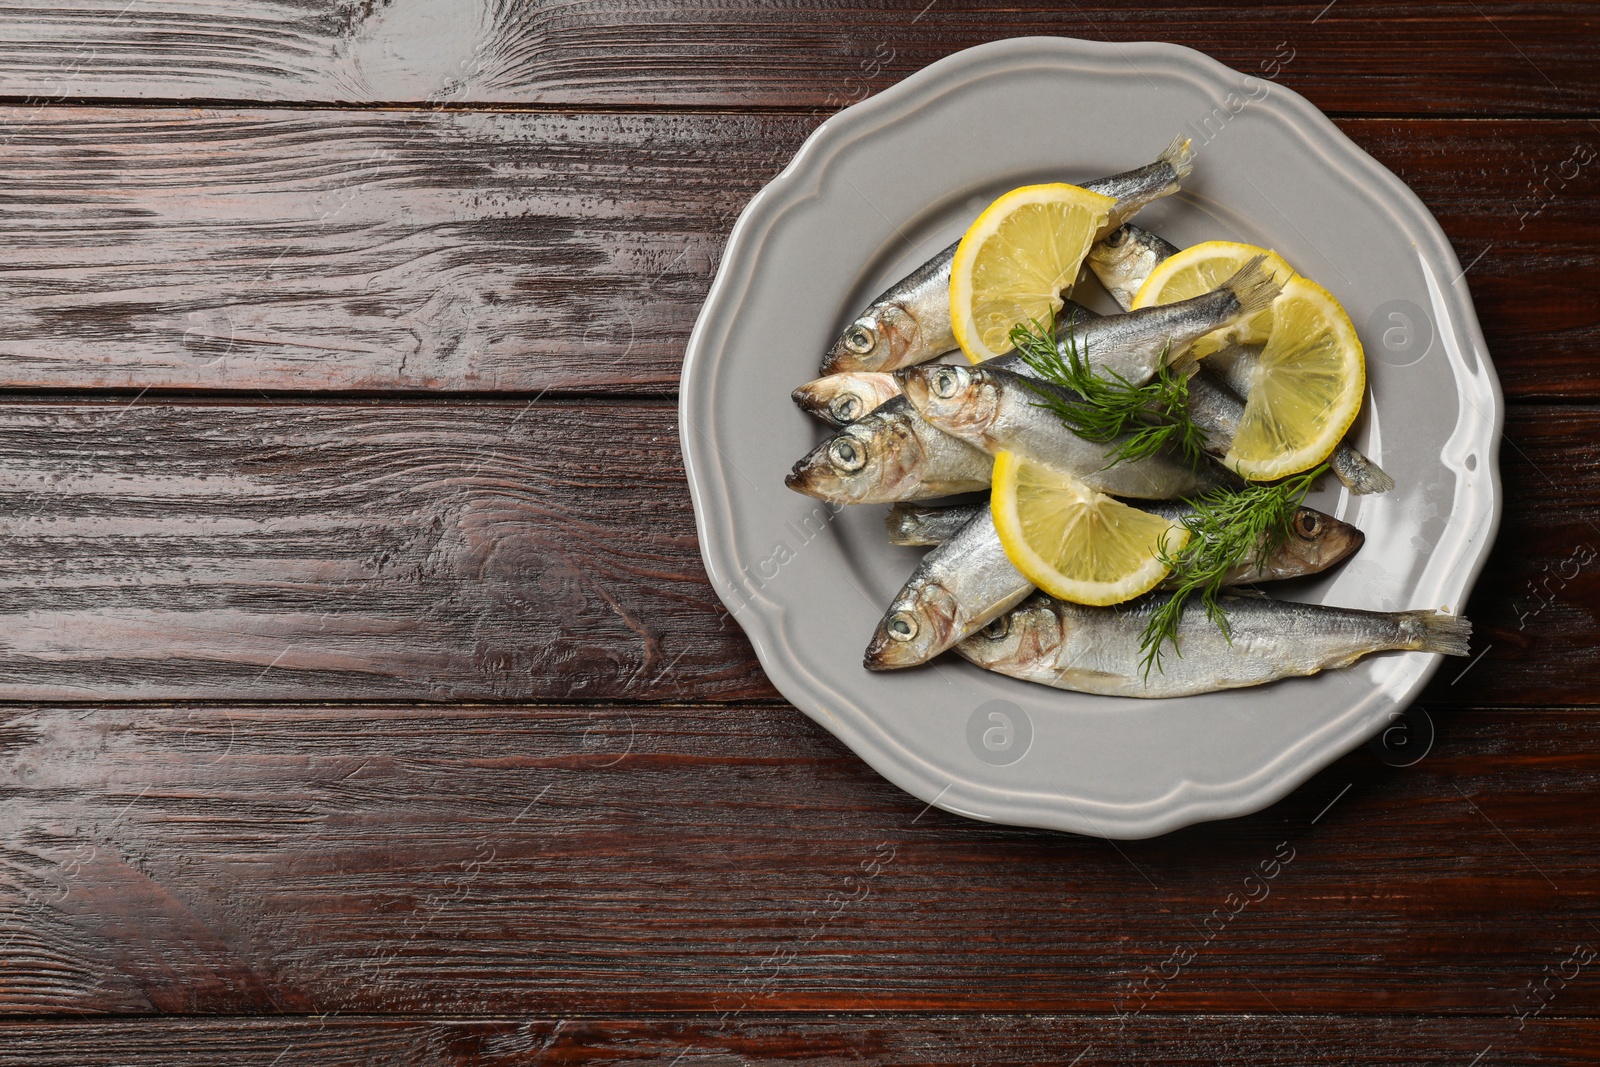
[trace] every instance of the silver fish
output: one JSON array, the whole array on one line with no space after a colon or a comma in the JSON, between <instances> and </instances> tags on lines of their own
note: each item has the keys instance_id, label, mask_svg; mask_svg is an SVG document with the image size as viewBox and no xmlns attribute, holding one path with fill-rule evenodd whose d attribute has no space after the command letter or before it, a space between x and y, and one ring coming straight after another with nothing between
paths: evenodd
<instances>
[{"instance_id":1,"label":"silver fish","mask_svg":"<svg viewBox=\"0 0 1600 1067\"><path fill-rule=\"evenodd\" d=\"M1281 284L1266 267L1264 255L1246 262L1234 275L1213 291L1169 304L1145 308L1118 315L1089 317L1076 311L1057 322L1057 346L1065 359L1070 345L1090 368L1103 377L1119 377L1134 385L1142 384L1199 338L1247 318L1269 307L1281 291Z\"/></svg>"},{"instance_id":2,"label":"silver fish","mask_svg":"<svg viewBox=\"0 0 1600 1067\"><path fill-rule=\"evenodd\" d=\"M956 533L926 555L881 619L864 655L864 665L871 670L902 668L924 663L1020 603L1033 589L1032 583L1011 563L996 532L988 506L981 504Z\"/></svg>"},{"instance_id":3,"label":"silver fish","mask_svg":"<svg viewBox=\"0 0 1600 1067\"><path fill-rule=\"evenodd\" d=\"M786 486L804 494L835 503L887 503L952 495L989 487L993 458L983 451L931 427L900 397L895 397L872 412L842 428L797 462L785 481Z\"/></svg>"},{"instance_id":4,"label":"silver fish","mask_svg":"<svg viewBox=\"0 0 1600 1067\"><path fill-rule=\"evenodd\" d=\"M1267 581L1286 580L1324 572L1356 552L1364 545L1364 534L1359 528L1317 510L1301 506L1290 522L1289 534L1270 552L1264 552L1265 543L1258 544L1255 551L1221 579L1222 586L1233 587ZM1141 509L1174 521L1193 513L1193 507L1181 501L1138 504Z\"/></svg>"},{"instance_id":5,"label":"silver fish","mask_svg":"<svg viewBox=\"0 0 1600 1067\"><path fill-rule=\"evenodd\" d=\"M928 661L1022 601L1035 587L1010 561L996 532L987 503L930 508L901 504L890 512L891 535L896 530L895 514L919 526L918 537L941 536L939 541L892 602L870 642L864 661L868 669L878 670L912 666ZM1284 579L1322 572L1360 548L1364 536L1354 527L1309 508L1301 508L1293 521L1291 534L1270 553L1258 552L1223 578L1225 585ZM1193 512L1190 506L1181 502L1159 502L1142 506L1150 512L1174 522ZM928 522L917 524L918 513Z\"/></svg>"},{"instance_id":6,"label":"silver fish","mask_svg":"<svg viewBox=\"0 0 1600 1067\"><path fill-rule=\"evenodd\" d=\"M1259 684L1345 666L1368 654L1385 650L1409 650L1466 656L1471 625L1463 616L1425 611L1378 612L1276 601L1261 597L1224 597L1232 641L1199 609L1186 611L1178 627L1179 655L1169 655L1145 677L1140 642L1151 613L1165 601L1165 594L1157 594L1114 608L1085 607L1038 594L956 646L958 653L980 667L1017 678L1080 692L1131 697L1178 697Z\"/></svg>"},{"instance_id":7,"label":"silver fish","mask_svg":"<svg viewBox=\"0 0 1600 1067\"><path fill-rule=\"evenodd\" d=\"M1323 572L1358 551L1364 543L1364 534L1355 526L1311 508L1300 507L1291 521L1289 534L1274 551L1263 556L1258 550L1223 577L1222 585L1231 586L1295 578ZM894 505L884 521L892 544L909 546L936 545L947 542L987 504L935 505L905 503ZM1182 501L1139 502L1139 509L1175 522L1193 513L1193 507Z\"/></svg>"},{"instance_id":8,"label":"silver fish","mask_svg":"<svg viewBox=\"0 0 1600 1067\"><path fill-rule=\"evenodd\" d=\"M1196 495L1211 489L1236 483L1234 477L1212 463L1193 470L1179 456L1163 452L1132 461L1115 462L1115 453L1122 440L1099 444L1079 436L1039 402L1038 393L1020 376L991 363L970 368L949 364L932 364L896 371L907 401L930 425L987 452L1013 451L1072 475L1094 489L1114 496L1159 500Z\"/></svg>"},{"instance_id":9,"label":"silver fish","mask_svg":"<svg viewBox=\"0 0 1600 1067\"><path fill-rule=\"evenodd\" d=\"M949 289L951 266L959 240L944 249L877 298L845 328L822 362L823 375L853 370L886 371L923 362L957 347L951 324ZM1151 165L1083 184L1085 188L1117 199L1101 235L1111 232L1144 206L1175 191L1192 170L1193 155L1188 138L1179 137Z\"/></svg>"},{"instance_id":10,"label":"silver fish","mask_svg":"<svg viewBox=\"0 0 1600 1067\"><path fill-rule=\"evenodd\" d=\"M1156 266L1179 251L1175 246L1147 230L1128 223L1092 247L1086 259L1090 268L1121 307L1129 309L1134 296ZM1358 495L1385 493L1395 487L1394 479L1347 441L1341 441L1330 458L1330 466L1340 481ZM1241 397L1248 397L1254 382L1253 374L1260 351L1247 346L1234 345L1214 353L1204 361L1202 376L1212 376Z\"/></svg>"},{"instance_id":11,"label":"silver fish","mask_svg":"<svg viewBox=\"0 0 1600 1067\"><path fill-rule=\"evenodd\" d=\"M834 426L842 426L866 415L900 393L899 385L888 372L846 372L818 378L792 390L791 397L802 410Z\"/></svg>"},{"instance_id":12,"label":"silver fish","mask_svg":"<svg viewBox=\"0 0 1600 1067\"><path fill-rule=\"evenodd\" d=\"M1179 251L1177 247L1141 227L1128 223L1109 234L1090 249L1085 262L1121 308L1128 311L1139 288L1159 264Z\"/></svg>"},{"instance_id":13,"label":"silver fish","mask_svg":"<svg viewBox=\"0 0 1600 1067\"><path fill-rule=\"evenodd\" d=\"M1245 404L1230 390L1210 376L1203 373L1196 373L1187 380L1188 393L1185 408L1189 418L1204 434L1206 451L1219 458L1226 456L1243 418Z\"/></svg>"}]
</instances>

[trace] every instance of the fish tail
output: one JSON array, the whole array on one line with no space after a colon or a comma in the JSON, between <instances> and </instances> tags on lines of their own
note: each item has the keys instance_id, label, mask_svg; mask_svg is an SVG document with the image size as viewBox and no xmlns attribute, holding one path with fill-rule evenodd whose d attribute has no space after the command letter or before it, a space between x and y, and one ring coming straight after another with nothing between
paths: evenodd
<instances>
[{"instance_id":1,"label":"fish tail","mask_svg":"<svg viewBox=\"0 0 1600 1067\"><path fill-rule=\"evenodd\" d=\"M1372 495L1386 493L1395 487L1395 480L1374 462L1347 443L1341 442L1330 462L1333 471L1340 481L1356 495Z\"/></svg>"},{"instance_id":2,"label":"fish tail","mask_svg":"<svg viewBox=\"0 0 1600 1067\"><path fill-rule=\"evenodd\" d=\"M1193 171L1194 152L1189 138L1179 134L1158 157L1158 162L1167 164L1174 173L1174 182L1180 182L1188 177Z\"/></svg>"},{"instance_id":3,"label":"fish tail","mask_svg":"<svg viewBox=\"0 0 1600 1067\"><path fill-rule=\"evenodd\" d=\"M1220 287L1231 293L1240 304L1239 318L1247 318L1269 307L1281 292L1282 285L1266 266L1266 255L1258 255L1247 262Z\"/></svg>"},{"instance_id":4,"label":"fish tail","mask_svg":"<svg viewBox=\"0 0 1600 1067\"><path fill-rule=\"evenodd\" d=\"M1170 359L1166 366L1176 376L1183 379L1190 379L1198 372L1200 365L1198 358L1194 356L1191 350L1186 349L1175 358Z\"/></svg>"},{"instance_id":5,"label":"fish tail","mask_svg":"<svg viewBox=\"0 0 1600 1067\"><path fill-rule=\"evenodd\" d=\"M922 546L938 542L929 542L922 521L926 516L928 508L914 503L900 502L894 504L885 517L884 523L891 544L899 546Z\"/></svg>"},{"instance_id":6,"label":"fish tail","mask_svg":"<svg viewBox=\"0 0 1600 1067\"><path fill-rule=\"evenodd\" d=\"M1405 648L1456 656L1469 655L1469 642L1472 626L1465 616L1422 610L1399 613L1399 623L1402 634L1408 639Z\"/></svg>"}]
</instances>

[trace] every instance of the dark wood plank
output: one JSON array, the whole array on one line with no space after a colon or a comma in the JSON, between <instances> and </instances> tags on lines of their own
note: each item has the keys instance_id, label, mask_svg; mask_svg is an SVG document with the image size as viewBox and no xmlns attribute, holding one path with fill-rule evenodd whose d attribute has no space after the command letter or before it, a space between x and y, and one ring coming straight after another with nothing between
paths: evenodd
<instances>
[{"instance_id":1,"label":"dark wood plank","mask_svg":"<svg viewBox=\"0 0 1600 1067\"><path fill-rule=\"evenodd\" d=\"M0 147L0 240L10 250L0 289L0 383L18 388L99 386L254 389L591 390L671 391L687 335L733 219L763 182L780 168L815 121L769 116L577 115L73 110L48 112Z\"/></svg>"},{"instance_id":2,"label":"dark wood plank","mask_svg":"<svg viewBox=\"0 0 1600 1067\"><path fill-rule=\"evenodd\" d=\"M796 711L783 707L121 706L0 708L0 968L0 1013L544 1013L838 1011L1118 1011L1134 1027L1171 1012L1313 1012L1481 1014L1482 1042L1529 1040L1519 1016L1594 1016L1600 1009L1594 954L1600 943L1600 832L1590 814L1600 771L1600 716L1592 709L1471 708L1432 716L1439 737L1421 762L1397 770L1358 749L1267 812L1127 844L982 824L934 810L897 791Z\"/></svg>"},{"instance_id":3,"label":"dark wood plank","mask_svg":"<svg viewBox=\"0 0 1600 1067\"><path fill-rule=\"evenodd\" d=\"M1509 113L1593 111L1600 99L1600 32L1592 7L1574 2L1385 2L1357 0L1210 5L1191 0L1158 4L890 0L886 3L813 2L778 5L634 0L621 4L561 5L474 0L444 8L418 0L371 5L324 0L287 4L258 0L76 0L68 4L9 4L0 23L0 60L6 95L34 100L83 99L394 101L835 106L888 86L934 60L975 44L1019 35L1048 34L1114 41L1164 40L1197 48L1248 74L1275 73L1325 109L1387 114L1417 109Z\"/></svg>"},{"instance_id":4,"label":"dark wood plank","mask_svg":"<svg viewBox=\"0 0 1600 1067\"><path fill-rule=\"evenodd\" d=\"M379 694L415 699L664 699L691 692L705 698L773 695L744 640L711 595L701 566L676 443L674 408L659 402L303 407L121 403L15 405L0 413L0 603L0 695L174 697L203 693L330 699Z\"/></svg>"},{"instance_id":5,"label":"dark wood plank","mask_svg":"<svg viewBox=\"0 0 1600 1067\"><path fill-rule=\"evenodd\" d=\"M735 216L820 120L810 115L205 111L51 108L15 129L0 145L0 240L9 252L0 280L0 386L273 390L673 391L686 341ZM1600 310L1589 296L1600 279L1600 170L1600 137L1585 122L1374 121L1345 120L1351 136L1406 178L1436 213L1457 246L1509 396L1600 400L1593 350L1600 344Z\"/></svg>"},{"instance_id":6,"label":"dark wood plank","mask_svg":"<svg viewBox=\"0 0 1600 1067\"><path fill-rule=\"evenodd\" d=\"M1504 432L1500 456L1506 503L1498 540L1466 610L1474 621L1473 662L1447 661L1422 699L1453 704L1489 698L1516 702L1549 701L1600 702L1600 642L1590 635L1600 623L1593 607L1600 602L1600 453L1596 449L1600 429L1590 409L1512 407Z\"/></svg>"},{"instance_id":7,"label":"dark wood plank","mask_svg":"<svg viewBox=\"0 0 1600 1067\"><path fill-rule=\"evenodd\" d=\"M1408 183L1436 216L1453 245L1468 282L1487 345L1510 399L1600 400L1600 374L1592 354L1600 344L1600 309L1590 295L1600 284L1600 134L1594 123L1415 122L1366 120L1339 123L1349 136Z\"/></svg>"},{"instance_id":8,"label":"dark wood plank","mask_svg":"<svg viewBox=\"0 0 1600 1067\"><path fill-rule=\"evenodd\" d=\"M1600 1062L1600 1023L1590 1019L1536 1019L1520 1030L1504 1017L1427 1018L1274 1014L1265 1008L1254 1015L1188 1015L1148 1018L1125 1024L1105 1015L842 1015L825 1018L776 1014L558 1019L516 1017L474 1020L452 1018L202 1019L0 1023L0 1065L11 1067L153 1067L160 1064L225 1063L242 1067L369 1067L374 1064L404 1064L408 1067L502 1067L532 1063L589 1064L647 1063L736 1063L753 1067L802 1064L812 1067L888 1062L905 1067L965 1067L976 1062L998 1065L1074 1064L1081 1067L1256 1065L1278 1067L1286 1063L1467 1064L1477 1055L1485 1066L1509 1063L1571 1067Z\"/></svg>"},{"instance_id":9,"label":"dark wood plank","mask_svg":"<svg viewBox=\"0 0 1600 1067\"><path fill-rule=\"evenodd\" d=\"M763 700L777 696L704 577L677 448L675 409L662 401L256 405L120 401L14 403L0 410L0 593L0 698L347 699L354 693L400 699ZM1448 662L1426 697L1434 702L1600 702L1600 644L1591 607L1600 591L1600 411L1588 408L1514 407L1503 457L1508 505L1498 548L1469 607L1482 660Z\"/></svg>"}]
</instances>

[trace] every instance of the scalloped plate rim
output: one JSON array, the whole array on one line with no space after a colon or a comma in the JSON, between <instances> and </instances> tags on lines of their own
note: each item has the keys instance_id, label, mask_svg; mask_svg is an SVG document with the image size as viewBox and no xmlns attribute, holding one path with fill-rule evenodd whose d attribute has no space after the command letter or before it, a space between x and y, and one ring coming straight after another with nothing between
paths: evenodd
<instances>
[{"instance_id":1,"label":"scalloped plate rim","mask_svg":"<svg viewBox=\"0 0 1600 1067\"><path fill-rule=\"evenodd\" d=\"M735 266L757 258L784 211L818 192L825 167L824 149L839 151L902 108L918 107L977 78L1001 76L1020 59L1069 69L1107 65L1138 68L1133 57L1146 57L1166 75L1181 74L1221 105L1240 74L1196 49L1156 42L1116 44L1059 37L1019 37L972 47L935 62L885 90L833 115L811 133L787 166L756 194L738 218L688 343L680 386L679 431L702 557L717 596L750 638L759 661L780 694L842 741L886 779L925 802L974 819L1123 839L1155 836L1198 822L1247 815L1275 803L1327 765L1366 741L1412 701L1442 664L1442 657L1427 655L1397 701L1376 688L1352 704L1348 712L1310 733L1246 777L1218 786L1181 780L1167 793L1140 803L1115 802L1095 820L1078 801L1100 808L1094 800L1060 795L1064 803L1027 802L1022 795L954 777L884 736L868 711L797 659L787 647L783 607L732 579L742 564L724 527L731 521L724 471L702 449L702 422L714 397L709 387L724 353L713 343L726 335L754 273ZM1486 447L1499 441L1504 418L1504 402L1455 253L1437 222L1411 189L1353 142L1308 100L1274 82L1269 95L1254 103L1324 157L1362 171L1359 177L1377 183L1415 223L1407 235L1427 238L1433 261L1449 269L1452 280L1443 291L1451 325L1462 333L1461 347L1479 358L1475 377L1492 409L1482 420ZM1461 604L1482 571L1500 521L1503 499L1496 448L1484 447L1484 501L1474 515L1483 535L1462 563ZM1374 703L1384 704L1386 717L1352 714Z\"/></svg>"}]
</instances>

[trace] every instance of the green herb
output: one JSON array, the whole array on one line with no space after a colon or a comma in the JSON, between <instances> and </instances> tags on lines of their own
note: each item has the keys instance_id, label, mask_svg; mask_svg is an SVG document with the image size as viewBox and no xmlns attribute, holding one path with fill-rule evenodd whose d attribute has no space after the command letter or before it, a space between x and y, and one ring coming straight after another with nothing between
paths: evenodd
<instances>
[{"instance_id":1,"label":"green herb","mask_svg":"<svg viewBox=\"0 0 1600 1067\"><path fill-rule=\"evenodd\" d=\"M1054 328L1035 320L1013 326L1009 338L1018 355L1044 382L1024 378L1025 384L1078 436L1099 443L1109 443L1126 435L1114 451L1110 465L1151 455L1175 443L1191 466L1200 463L1206 436L1188 415L1188 375L1167 365L1167 351L1163 351L1158 372L1152 381L1139 386L1112 370L1110 379L1096 374L1080 351L1070 326L1065 340L1058 345ZM1061 386L1078 394L1075 399L1050 386Z\"/></svg>"},{"instance_id":2,"label":"green herb","mask_svg":"<svg viewBox=\"0 0 1600 1067\"><path fill-rule=\"evenodd\" d=\"M1263 561L1283 546L1291 532L1294 517L1314 481L1329 469L1326 464L1272 485L1251 484L1241 489L1218 489L1188 503L1195 511L1180 520L1191 536L1180 551L1169 555L1163 543L1156 557L1169 568L1176 585L1168 599L1152 615L1141 639L1145 678L1152 667L1160 671L1164 644L1169 641L1180 656L1176 632L1188 599L1198 591L1208 616L1231 641L1231 630L1220 597L1225 576L1254 555Z\"/></svg>"}]
</instances>

